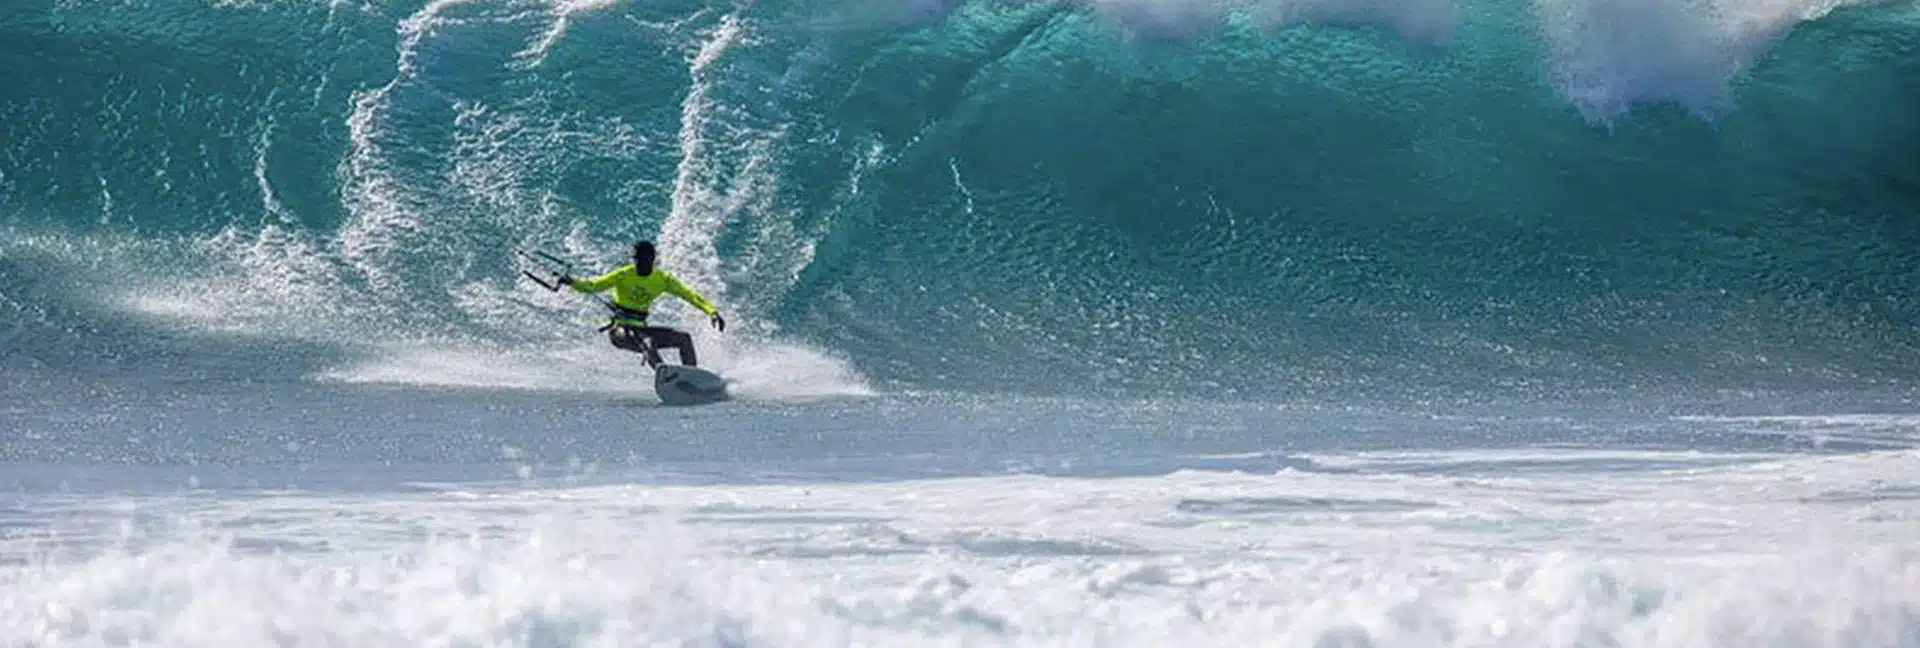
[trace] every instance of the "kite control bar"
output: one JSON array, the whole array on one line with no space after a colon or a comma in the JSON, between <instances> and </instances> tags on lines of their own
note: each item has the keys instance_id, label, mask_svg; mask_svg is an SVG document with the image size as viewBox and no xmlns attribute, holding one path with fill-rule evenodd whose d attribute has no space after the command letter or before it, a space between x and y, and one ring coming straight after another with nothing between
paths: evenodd
<instances>
[{"instance_id":1,"label":"kite control bar","mask_svg":"<svg viewBox=\"0 0 1920 648\"><path fill-rule=\"evenodd\" d=\"M516 250L519 256L538 265L548 266L545 270L554 275L552 280L545 280L526 270L521 270L522 274L537 284L550 291L557 292L561 286L560 277L571 275L573 264L565 259L540 251ZM594 295L597 300L610 310L617 313L620 309L604 296Z\"/></svg>"},{"instance_id":2,"label":"kite control bar","mask_svg":"<svg viewBox=\"0 0 1920 648\"><path fill-rule=\"evenodd\" d=\"M554 275L553 280L545 280L529 271L521 270L522 274L537 284L550 291L557 291L560 286L560 277L570 274L571 264L565 260L541 251L534 251L518 250L516 254L537 264L549 266L547 270ZM558 266L557 270L551 266Z\"/></svg>"}]
</instances>

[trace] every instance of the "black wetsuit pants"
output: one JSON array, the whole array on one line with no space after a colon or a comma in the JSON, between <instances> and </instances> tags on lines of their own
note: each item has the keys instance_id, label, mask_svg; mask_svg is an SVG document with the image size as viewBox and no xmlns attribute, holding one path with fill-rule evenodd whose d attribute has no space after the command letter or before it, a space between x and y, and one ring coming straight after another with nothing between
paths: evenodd
<instances>
[{"instance_id":1,"label":"black wetsuit pants","mask_svg":"<svg viewBox=\"0 0 1920 648\"><path fill-rule=\"evenodd\" d=\"M658 367L663 362L657 350L678 348L681 364L687 366L697 366L696 355L692 338L688 333L667 327L647 326L615 325L608 331L611 344L622 349L642 354L650 366Z\"/></svg>"}]
</instances>

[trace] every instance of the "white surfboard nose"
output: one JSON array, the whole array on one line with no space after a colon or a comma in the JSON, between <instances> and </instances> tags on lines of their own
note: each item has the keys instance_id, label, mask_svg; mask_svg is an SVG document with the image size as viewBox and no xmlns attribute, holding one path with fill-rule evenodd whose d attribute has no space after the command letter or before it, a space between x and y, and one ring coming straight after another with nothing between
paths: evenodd
<instances>
[{"instance_id":1,"label":"white surfboard nose","mask_svg":"<svg viewBox=\"0 0 1920 648\"><path fill-rule=\"evenodd\" d=\"M725 400L729 397L724 379L714 373L695 367L663 364L656 369L654 386L657 394L663 403L670 405L695 405Z\"/></svg>"}]
</instances>

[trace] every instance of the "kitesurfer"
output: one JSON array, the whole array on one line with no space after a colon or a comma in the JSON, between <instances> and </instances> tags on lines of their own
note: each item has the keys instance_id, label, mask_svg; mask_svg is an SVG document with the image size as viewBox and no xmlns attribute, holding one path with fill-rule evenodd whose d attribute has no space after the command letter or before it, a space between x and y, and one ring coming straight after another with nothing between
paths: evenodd
<instances>
[{"instance_id":1,"label":"kitesurfer","mask_svg":"<svg viewBox=\"0 0 1920 648\"><path fill-rule=\"evenodd\" d=\"M678 348L682 365L698 366L692 336L675 328L647 325L651 303L662 293L670 293L705 313L716 330L724 331L725 321L714 304L686 285L670 272L655 266L656 252L653 242L642 240L632 245L632 262L593 279L576 279L562 274L559 283L584 293L600 293L612 288L613 297L610 305L614 312L606 329L611 344L618 348L642 354L652 367L662 364L657 349Z\"/></svg>"}]
</instances>

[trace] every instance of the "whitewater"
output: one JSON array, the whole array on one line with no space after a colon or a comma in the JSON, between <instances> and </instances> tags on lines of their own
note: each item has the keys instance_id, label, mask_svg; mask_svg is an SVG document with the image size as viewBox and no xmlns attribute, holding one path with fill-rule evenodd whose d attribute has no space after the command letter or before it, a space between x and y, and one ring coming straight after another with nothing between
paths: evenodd
<instances>
[{"instance_id":1,"label":"whitewater","mask_svg":"<svg viewBox=\"0 0 1920 648\"><path fill-rule=\"evenodd\" d=\"M1920 5L1839 0L1097 0L1093 2L566 0L0 0L0 646L383 646L1274 646L1308 648L1920 648L1920 88ZM730 403L662 407L638 358L608 346L595 302L523 281L513 252L536 248L608 270L637 239L657 240L663 264L721 307L727 331L664 296L654 318L694 334L703 364L735 381Z\"/></svg>"}]
</instances>

